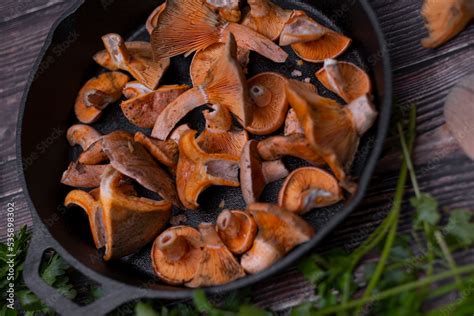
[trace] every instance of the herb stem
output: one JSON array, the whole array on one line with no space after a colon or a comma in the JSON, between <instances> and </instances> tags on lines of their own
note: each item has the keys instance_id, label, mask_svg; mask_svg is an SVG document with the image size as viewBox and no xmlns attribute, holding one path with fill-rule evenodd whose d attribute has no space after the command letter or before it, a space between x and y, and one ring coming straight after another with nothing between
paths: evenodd
<instances>
[{"instance_id":1,"label":"herb stem","mask_svg":"<svg viewBox=\"0 0 474 316\"><path fill-rule=\"evenodd\" d=\"M456 263L453 258L450 251L444 238L439 230L436 230L434 233L435 238L451 270L456 270L457 266ZM455 275L455 278L457 286L461 289L462 282L459 275Z\"/></svg>"}]
</instances>

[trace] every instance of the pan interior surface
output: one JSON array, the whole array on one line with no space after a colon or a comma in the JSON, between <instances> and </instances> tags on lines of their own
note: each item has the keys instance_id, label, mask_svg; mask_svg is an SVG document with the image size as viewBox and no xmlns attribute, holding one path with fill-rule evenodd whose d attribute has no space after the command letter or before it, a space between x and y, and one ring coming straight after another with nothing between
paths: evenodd
<instances>
[{"instance_id":1,"label":"pan interior surface","mask_svg":"<svg viewBox=\"0 0 474 316\"><path fill-rule=\"evenodd\" d=\"M180 287L164 285L153 273L150 256L151 244L145 247L138 252L114 262L104 263L101 259L101 254L94 249L86 217L79 208L64 209L61 205L66 193L70 190L59 183L62 170L65 170L69 161L76 159L81 149L70 148L63 133L60 137L64 138L52 147L50 155L55 158L52 162L44 157L25 169L26 182L36 209L55 239L79 262L98 273L121 282L141 287L169 291L184 289ZM374 32L364 32L364 28L370 28L370 23L361 6L353 1L321 1L323 2L279 0L274 2L284 8L303 10L318 22L351 38L353 42L350 47L338 60L350 61L367 71L371 76L374 85L375 105L380 106L383 95L383 72L380 61L371 62L371 58L378 47L375 39L371 39L372 44L365 42L365 37ZM199 197L200 209L192 211L173 210L173 215L184 214L186 219L185 225L197 226L200 222L214 222L222 209L245 209L245 203L241 195L240 188L218 187L211 187ZM287 46L285 50L289 55L288 61L283 64L274 63L255 53L251 53L247 79L258 73L269 71L278 72L289 78L301 80L309 77L321 95L343 101L322 86L313 75L323 65L306 62L300 67L297 62L301 59ZM134 133L138 130L150 135L150 130L141 129L130 123L124 116L119 106L115 104L108 107L104 112L100 120L91 125L104 134L117 130L124 130ZM186 58L179 56L172 59L171 65L160 84L185 84L192 85L189 75L189 68L192 56ZM351 199L347 196L346 200L336 205L311 211L304 217L318 232L331 222L337 214L343 211ZM371 143L377 138L375 126L362 139L350 174L356 179L362 176L367 161L371 153ZM71 89L67 98L72 101L64 106L68 112L62 115L68 119L59 119L63 131L73 124L78 123L73 113L73 101L79 89L71 88L67 79L61 89ZM91 66L80 75L75 75L65 72L63 76L76 76L70 80L80 81L72 86L79 86L92 76L104 71L99 66L95 66L91 55L80 58L90 58ZM50 179L45 179L54 192L44 192L35 175L37 168L48 168L55 163ZM199 107L183 119L194 129L201 131L204 127L204 120L201 112L204 107ZM267 185L261 198L261 202L275 202L283 180ZM128 40L150 40L143 24L130 32L119 34ZM297 159L283 158L285 165L291 171L308 164ZM95 36L82 40L87 42L96 41L94 47L100 46L100 33ZM148 191L140 190L139 195L159 199L159 197ZM54 215L59 213L60 217L56 221L61 225L48 225ZM33 149L23 146L23 160ZM31 129L23 126L23 133L34 133ZM294 77L295 70L301 72L301 76ZM273 134L283 134L281 129ZM54 125L46 123L48 127L55 128ZM112 27L108 32L116 32Z\"/></svg>"}]
</instances>

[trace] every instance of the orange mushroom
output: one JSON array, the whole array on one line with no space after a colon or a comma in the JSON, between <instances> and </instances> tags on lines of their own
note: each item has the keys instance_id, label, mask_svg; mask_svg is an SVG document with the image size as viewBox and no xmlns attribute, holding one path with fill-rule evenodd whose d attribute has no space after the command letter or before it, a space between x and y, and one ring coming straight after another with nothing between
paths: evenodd
<instances>
[{"instance_id":1,"label":"orange mushroom","mask_svg":"<svg viewBox=\"0 0 474 316\"><path fill-rule=\"evenodd\" d=\"M181 95L164 109L158 117L155 123L151 136L158 139L165 140L173 128L185 115L198 106L208 103L217 103L227 108L237 119L244 127L249 125L251 121L252 107L245 80L242 70L235 59L236 49L235 40L231 34L223 47L219 57L208 72L207 77L203 84L194 87Z\"/></svg>"},{"instance_id":2,"label":"orange mushroom","mask_svg":"<svg viewBox=\"0 0 474 316\"><path fill-rule=\"evenodd\" d=\"M145 94L152 92L153 90L147 87L143 84L138 81L129 81L124 87L122 91L123 94L126 99L132 99Z\"/></svg>"},{"instance_id":3,"label":"orange mushroom","mask_svg":"<svg viewBox=\"0 0 474 316\"><path fill-rule=\"evenodd\" d=\"M120 99L123 87L128 82L129 78L128 76L122 73L113 71L115 72L107 72L102 74L87 81L80 91L76 99L74 108L76 116L80 122L88 124L97 121L101 114L103 109L109 104L114 102Z\"/></svg>"},{"instance_id":4,"label":"orange mushroom","mask_svg":"<svg viewBox=\"0 0 474 316\"><path fill-rule=\"evenodd\" d=\"M102 142L103 150L108 157L112 166L118 171L135 180L144 187L153 192L157 193L164 199L168 200L178 207L181 206L175 186L175 184L170 175L159 167L152 157L141 144L134 141L132 135L126 132L120 131L115 131L103 137Z\"/></svg>"},{"instance_id":5,"label":"orange mushroom","mask_svg":"<svg viewBox=\"0 0 474 316\"><path fill-rule=\"evenodd\" d=\"M130 122L139 127L144 128L153 128L155 122L160 113L172 102L178 98L182 94L190 87L186 85L169 85L167 86L162 86L159 88L148 93L140 95L125 101L121 102L120 106L124 115Z\"/></svg>"},{"instance_id":6,"label":"orange mushroom","mask_svg":"<svg viewBox=\"0 0 474 316\"><path fill-rule=\"evenodd\" d=\"M170 218L172 205L170 202L165 200L157 201L124 193L120 188L120 186L124 179L123 175L110 165L103 174L100 186L100 200L103 212L102 217L103 225L105 233L105 249L104 260L109 260L119 258L130 254L138 250L154 239Z\"/></svg>"},{"instance_id":7,"label":"orange mushroom","mask_svg":"<svg viewBox=\"0 0 474 316\"><path fill-rule=\"evenodd\" d=\"M206 0L205 3L211 8L217 12L223 19L227 21L236 23L240 21L241 17L241 12L239 6L239 0Z\"/></svg>"},{"instance_id":8,"label":"orange mushroom","mask_svg":"<svg viewBox=\"0 0 474 316\"><path fill-rule=\"evenodd\" d=\"M463 30L474 17L474 4L472 0L425 0L421 12L426 22L426 26L429 32L429 36L421 41L422 45L427 48L435 48L445 43L454 37Z\"/></svg>"},{"instance_id":9,"label":"orange mushroom","mask_svg":"<svg viewBox=\"0 0 474 316\"><path fill-rule=\"evenodd\" d=\"M309 142L319 155L330 167L341 184L346 189L350 192L354 192L356 187L347 177L345 170L347 170L351 164L359 143L359 136L363 134L374 122L377 114L367 95L356 100L347 106L343 107L333 100L321 97L302 83L294 80L290 80L287 89L287 93L290 104L294 110Z\"/></svg>"},{"instance_id":10,"label":"orange mushroom","mask_svg":"<svg viewBox=\"0 0 474 316\"><path fill-rule=\"evenodd\" d=\"M151 34L156 26L157 26L159 17L161 13L165 8L166 2L161 4L156 8L154 10L149 16L146 22L146 29L149 34Z\"/></svg>"},{"instance_id":11,"label":"orange mushroom","mask_svg":"<svg viewBox=\"0 0 474 316\"><path fill-rule=\"evenodd\" d=\"M212 66L222 53L224 43L216 43L203 50L196 52L192 60L190 67L190 75L193 85L198 85L203 84L207 77L208 72ZM245 74L247 66L249 62L249 50L244 49L240 47L237 47L237 56L236 58Z\"/></svg>"},{"instance_id":12,"label":"orange mushroom","mask_svg":"<svg viewBox=\"0 0 474 316\"><path fill-rule=\"evenodd\" d=\"M202 254L202 245L200 233L195 228L184 226L174 226L166 230L159 235L153 244L151 255L153 268L158 277L167 283L175 285L181 285L190 281L195 277Z\"/></svg>"},{"instance_id":13,"label":"orange mushroom","mask_svg":"<svg viewBox=\"0 0 474 316\"><path fill-rule=\"evenodd\" d=\"M202 4L202 0L168 0L165 8L161 14L158 23L151 36L151 42L156 59L176 56L182 54L188 55L193 52L203 50L215 43L226 41L228 34L232 33L236 40L238 46L247 49L257 52L275 62L284 62L288 57L287 53L271 41L262 35L240 24L225 21L215 13L208 7Z\"/></svg>"},{"instance_id":14,"label":"orange mushroom","mask_svg":"<svg viewBox=\"0 0 474 316\"><path fill-rule=\"evenodd\" d=\"M172 140L175 141L178 145L182 135L191 129L188 124L184 124L177 127L173 130L168 138L170 140Z\"/></svg>"},{"instance_id":15,"label":"orange mushroom","mask_svg":"<svg viewBox=\"0 0 474 316\"><path fill-rule=\"evenodd\" d=\"M198 287L213 286L224 284L245 276L245 272L229 250L224 244L216 231L215 225L208 223L201 223L199 226L199 230L201 234L201 238L203 245L202 255L195 276L190 282L185 285L194 288Z\"/></svg>"},{"instance_id":16,"label":"orange mushroom","mask_svg":"<svg viewBox=\"0 0 474 316\"><path fill-rule=\"evenodd\" d=\"M72 146L79 145L84 150L85 150L96 141L101 138L102 134L92 127L88 125L82 124L76 124L69 127L66 134L68 142Z\"/></svg>"},{"instance_id":17,"label":"orange mushroom","mask_svg":"<svg viewBox=\"0 0 474 316\"><path fill-rule=\"evenodd\" d=\"M319 70L316 74L317 79L329 90L333 92L349 103L361 96L371 93L371 82L369 76L361 69L352 63L348 62L338 61L331 59L327 59L324 63L324 67Z\"/></svg>"},{"instance_id":18,"label":"orange mushroom","mask_svg":"<svg viewBox=\"0 0 474 316\"><path fill-rule=\"evenodd\" d=\"M108 157L105 154L102 147L102 138L96 141L85 150L79 155L78 162L85 165L95 165L107 161Z\"/></svg>"},{"instance_id":19,"label":"orange mushroom","mask_svg":"<svg viewBox=\"0 0 474 316\"><path fill-rule=\"evenodd\" d=\"M286 114L288 110L288 103L285 90L287 79L283 76L277 73L271 72L265 72L257 75L248 80L248 84L250 96L253 101L256 108L253 112L253 119L251 124L246 129L250 132L256 135L266 135L274 132L280 128L284 122Z\"/></svg>"},{"instance_id":20,"label":"orange mushroom","mask_svg":"<svg viewBox=\"0 0 474 316\"><path fill-rule=\"evenodd\" d=\"M257 230L257 226L252 216L246 212L235 210L231 211L225 210L219 214L216 224L218 234L223 242L231 252L237 255L242 254L250 249L253 243Z\"/></svg>"},{"instance_id":21,"label":"orange mushroom","mask_svg":"<svg viewBox=\"0 0 474 316\"><path fill-rule=\"evenodd\" d=\"M285 25L289 20L293 13L293 10L285 10L268 0L247 0L250 7L249 11L243 20L242 24L258 32L273 41L279 37Z\"/></svg>"},{"instance_id":22,"label":"orange mushroom","mask_svg":"<svg viewBox=\"0 0 474 316\"><path fill-rule=\"evenodd\" d=\"M296 115L295 111L291 108L288 112L285 121L284 131L284 135L299 134L304 134L304 131L300 124Z\"/></svg>"},{"instance_id":23,"label":"orange mushroom","mask_svg":"<svg viewBox=\"0 0 474 316\"><path fill-rule=\"evenodd\" d=\"M309 17L302 11L296 11L283 30L280 37L280 46L290 45L296 54L305 61L318 63L330 58L335 58L343 53L349 47L351 40L343 35L329 29L321 25Z\"/></svg>"},{"instance_id":24,"label":"orange mushroom","mask_svg":"<svg viewBox=\"0 0 474 316\"><path fill-rule=\"evenodd\" d=\"M329 173L321 169L313 167L298 168L290 174L285 181L279 193L278 203L283 208L293 213L303 214L315 208L319 208L331 205L340 201L343 197L341 189L336 179Z\"/></svg>"},{"instance_id":25,"label":"orange mushroom","mask_svg":"<svg viewBox=\"0 0 474 316\"><path fill-rule=\"evenodd\" d=\"M264 189L265 186L270 183L286 177L288 175L288 171L285 167L281 160L263 162L257 151L258 142L255 140L250 140L244 147L240 161L240 178L242 194L244 199L247 204L257 202Z\"/></svg>"},{"instance_id":26,"label":"orange mushroom","mask_svg":"<svg viewBox=\"0 0 474 316\"><path fill-rule=\"evenodd\" d=\"M189 209L195 209L199 207L197 200L200 193L210 186L215 185L239 187L238 175L239 161L236 157L226 154L210 154L203 151L196 142L195 137L197 131L191 130L182 135L179 144L179 157L176 175L176 184L179 197L185 207Z\"/></svg>"},{"instance_id":27,"label":"orange mushroom","mask_svg":"<svg viewBox=\"0 0 474 316\"><path fill-rule=\"evenodd\" d=\"M203 114L206 120L206 128L198 137L196 141L201 149L209 153L222 153L232 155L238 158L240 157L243 147L248 140L248 136L246 130L239 130L232 127L232 117L227 109L219 105L211 105L210 107L215 110L211 112L207 110L203 111Z\"/></svg>"},{"instance_id":28,"label":"orange mushroom","mask_svg":"<svg viewBox=\"0 0 474 316\"><path fill-rule=\"evenodd\" d=\"M71 162L67 170L63 174L61 179L61 183L70 186L74 187L87 188L94 188L99 186L101 177L107 165L84 165L80 163L76 162Z\"/></svg>"},{"instance_id":29,"label":"orange mushroom","mask_svg":"<svg viewBox=\"0 0 474 316\"><path fill-rule=\"evenodd\" d=\"M94 56L95 61L106 68L119 69L129 72L134 78L149 88L154 90L158 85L160 80L170 63L169 58L162 58L154 60L150 44L147 42L136 42L127 46L122 37L118 34L110 33L102 37L103 42L106 49L106 53L102 51L98 53Z\"/></svg>"},{"instance_id":30,"label":"orange mushroom","mask_svg":"<svg viewBox=\"0 0 474 316\"><path fill-rule=\"evenodd\" d=\"M134 140L139 143L142 144L155 159L164 165L174 170L176 169L178 160L178 146L176 142L172 140L163 141L151 138L140 132L136 132L134 136Z\"/></svg>"},{"instance_id":31,"label":"orange mushroom","mask_svg":"<svg viewBox=\"0 0 474 316\"><path fill-rule=\"evenodd\" d=\"M269 267L292 249L298 245L308 241L315 233L312 227L304 220L297 215L283 209L276 205L260 203L249 204L248 210L254 218L258 227L258 232L251 249L242 256L241 261L241 265L247 273L255 274Z\"/></svg>"}]
</instances>

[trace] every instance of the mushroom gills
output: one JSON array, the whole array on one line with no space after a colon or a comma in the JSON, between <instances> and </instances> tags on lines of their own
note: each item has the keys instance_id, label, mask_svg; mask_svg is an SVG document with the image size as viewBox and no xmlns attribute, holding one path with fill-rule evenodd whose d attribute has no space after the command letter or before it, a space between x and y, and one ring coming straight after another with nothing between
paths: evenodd
<instances>
[{"instance_id":1,"label":"mushroom gills","mask_svg":"<svg viewBox=\"0 0 474 316\"><path fill-rule=\"evenodd\" d=\"M243 253L249 250L255 238L257 227L253 218L249 213L241 211L235 210L234 211L224 210L219 215L217 219L217 230L219 235L223 242L231 252L238 255Z\"/></svg>"}]
</instances>

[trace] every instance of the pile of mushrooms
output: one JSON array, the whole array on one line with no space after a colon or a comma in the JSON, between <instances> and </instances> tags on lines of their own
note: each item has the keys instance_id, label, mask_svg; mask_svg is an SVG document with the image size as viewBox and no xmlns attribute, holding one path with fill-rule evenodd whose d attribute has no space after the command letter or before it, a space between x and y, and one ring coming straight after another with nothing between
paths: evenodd
<instances>
[{"instance_id":1,"label":"pile of mushrooms","mask_svg":"<svg viewBox=\"0 0 474 316\"><path fill-rule=\"evenodd\" d=\"M113 260L132 254L152 242L151 255L153 268L158 278L169 284L196 287L220 285L266 269L297 246L311 239L315 232L302 215L338 203L358 188L349 173L361 136L374 124L377 114L372 102L370 78L362 69L351 63L334 59L349 47L350 39L318 23L302 11L286 10L267 0L249 0L247 9L238 1L169 0L152 12L146 23L152 42L126 42L117 34L107 34L102 37L105 48L92 57L98 64L108 70L86 82L78 94L74 111L79 122L68 129L67 138L71 146L80 146L83 150L64 172L61 183L75 188L65 197L65 206L77 205L86 212L96 249L105 248L103 260ZM169 226L173 207L184 210L198 210L200 193L212 186L240 187L246 207L238 210L221 210L215 223L202 223L196 228L183 225ZM310 62L323 64L314 77L338 100L320 96L314 84L286 78L280 73L266 71L246 79L249 51L254 51L276 62L284 62L289 56L275 41L282 46L289 45L299 57ZM104 135L91 126L110 106L120 106L124 118L142 130L133 134L120 129ZM174 56L195 53L190 68L192 87L178 83L160 86L160 81ZM187 113L204 105L205 129L198 131L185 124ZM278 200L273 203L260 203L265 186L274 182L280 185ZM162 197L156 200L137 196L139 186ZM288 155L300 160L301 169L286 165Z\"/></svg>"}]
</instances>

